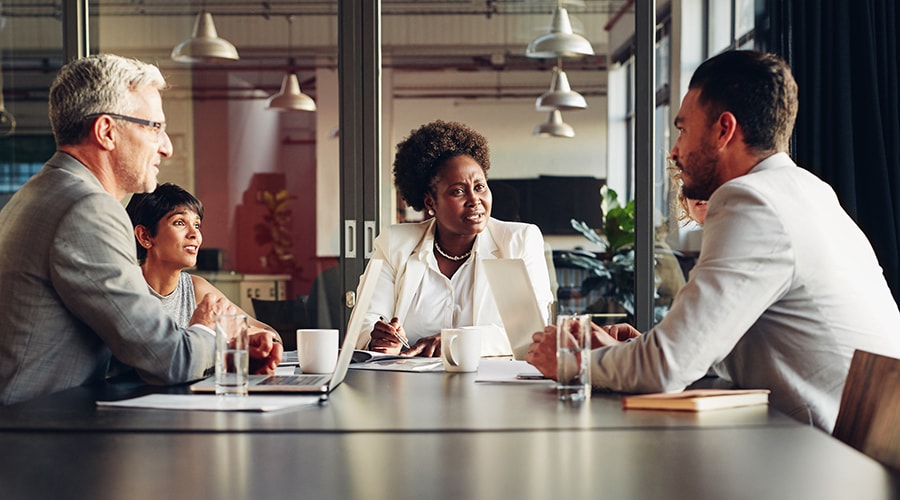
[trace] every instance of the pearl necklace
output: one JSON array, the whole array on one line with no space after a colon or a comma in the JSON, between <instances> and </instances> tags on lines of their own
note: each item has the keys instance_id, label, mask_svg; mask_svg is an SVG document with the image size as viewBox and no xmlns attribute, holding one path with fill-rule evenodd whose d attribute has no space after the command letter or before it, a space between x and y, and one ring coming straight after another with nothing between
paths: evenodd
<instances>
[{"instance_id":1,"label":"pearl necklace","mask_svg":"<svg viewBox=\"0 0 900 500\"><path fill-rule=\"evenodd\" d=\"M446 253L440 246L436 239L434 242L434 246L438 253L442 256L450 260L455 262L463 260L467 258L471 255L472 250L471 249L465 253L459 256L452 256Z\"/></svg>"}]
</instances>

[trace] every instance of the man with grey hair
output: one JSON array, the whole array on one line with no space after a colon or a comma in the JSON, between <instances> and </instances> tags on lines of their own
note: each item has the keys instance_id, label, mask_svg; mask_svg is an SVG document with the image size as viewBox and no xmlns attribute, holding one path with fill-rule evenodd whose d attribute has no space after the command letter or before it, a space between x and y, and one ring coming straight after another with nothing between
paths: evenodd
<instances>
[{"instance_id":1,"label":"man with grey hair","mask_svg":"<svg viewBox=\"0 0 900 500\"><path fill-rule=\"evenodd\" d=\"M104 379L113 357L134 368L144 381L154 384L176 384L198 379L211 372L214 354L214 316L234 309L225 298L207 294L198 304L189 328L179 328L163 310L159 301L150 295L134 256L135 250L131 224L121 201L128 194L155 190L160 161L174 152L167 133L160 92L166 85L158 67L113 55L98 55L76 60L62 67L49 92L49 116L57 147L56 155L14 195L0 213L0 351L0 404L5 405ZM251 370L270 374L280 361L282 350L271 333L256 333L251 339Z\"/></svg>"}]
</instances>

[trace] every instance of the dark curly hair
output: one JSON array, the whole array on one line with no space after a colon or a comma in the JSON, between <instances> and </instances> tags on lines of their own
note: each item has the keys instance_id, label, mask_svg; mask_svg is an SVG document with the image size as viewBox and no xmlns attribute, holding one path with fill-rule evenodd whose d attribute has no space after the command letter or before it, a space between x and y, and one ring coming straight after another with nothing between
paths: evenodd
<instances>
[{"instance_id":1,"label":"dark curly hair","mask_svg":"<svg viewBox=\"0 0 900 500\"><path fill-rule=\"evenodd\" d=\"M179 186L171 183L160 184L152 193L139 193L133 195L126 208L128 214L134 227L142 225L148 229L151 236L156 236L159 227L159 223L165 215L179 207L184 207L196 213L202 221L204 213L203 204L194 196ZM147 249L140 245L135 237L138 261L143 265L147 256Z\"/></svg>"},{"instance_id":2,"label":"dark curly hair","mask_svg":"<svg viewBox=\"0 0 900 500\"><path fill-rule=\"evenodd\" d=\"M449 159L462 155L467 155L477 162L484 172L486 177L490 167L489 150L485 137L461 123L437 120L412 131L408 137L398 145L393 167L395 185L401 196L409 206L416 210L422 211L425 207L425 194L433 192L433 183L444 163Z\"/></svg>"}]
</instances>

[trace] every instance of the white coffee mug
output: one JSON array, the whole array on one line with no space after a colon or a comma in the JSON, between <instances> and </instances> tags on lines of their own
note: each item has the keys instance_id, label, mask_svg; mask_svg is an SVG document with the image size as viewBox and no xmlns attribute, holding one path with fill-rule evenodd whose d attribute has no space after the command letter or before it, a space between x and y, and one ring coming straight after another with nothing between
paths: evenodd
<instances>
[{"instance_id":1,"label":"white coffee mug","mask_svg":"<svg viewBox=\"0 0 900 500\"><path fill-rule=\"evenodd\" d=\"M472 372L477 370L481 354L481 347L482 327L476 326L458 328L442 329L441 334L441 354L446 372Z\"/></svg>"},{"instance_id":2,"label":"white coffee mug","mask_svg":"<svg viewBox=\"0 0 900 500\"><path fill-rule=\"evenodd\" d=\"M338 329L298 329L296 332L297 340L298 362L303 373L330 373L334 371L338 355Z\"/></svg>"}]
</instances>

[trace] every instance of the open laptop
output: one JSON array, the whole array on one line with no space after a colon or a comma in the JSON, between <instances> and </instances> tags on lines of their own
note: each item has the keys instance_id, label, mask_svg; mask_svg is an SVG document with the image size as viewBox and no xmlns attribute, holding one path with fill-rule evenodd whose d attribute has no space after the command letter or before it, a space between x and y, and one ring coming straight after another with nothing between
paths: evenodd
<instances>
[{"instance_id":1,"label":"open laptop","mask_svg":"<svg viewBox=\"0 0 900 500\"><path fill-rule=\"evenodd\" d=\"M348 370L365 315L368 310L383 263L381 259L372 259L361 279L361 286L357 302L351 314L343 342L333 374L262 375L249 375L249 392L253 393L266 392L324 394L329 393L342 382ZM192 392L215 392L215 377L213 376L189 386Z\"/></svg>"},{"instance_id":2,"label":"open laptop","mask_svg":"<svg viewBox=\"0 0 900 500\"><path fill-rule=\"evenodd\" d=\"M531 343L533 334L544 329L546 324L545 313L539 306L523 259L487 259L482 261L486 274L515 358L520 360L524 358Z\"/></svg>"}]
</instances>

